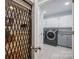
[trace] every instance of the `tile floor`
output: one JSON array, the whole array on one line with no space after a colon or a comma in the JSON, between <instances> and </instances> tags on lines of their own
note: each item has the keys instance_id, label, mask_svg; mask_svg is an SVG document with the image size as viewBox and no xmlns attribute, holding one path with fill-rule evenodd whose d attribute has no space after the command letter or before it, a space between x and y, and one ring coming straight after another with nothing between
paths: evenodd
<instances>
[{"instance_id":1,"label":"tile floor","mask_svg":"<svg viewBox=\"0 0 79 59\"><path fill-rule=\"evenodd\" d=\"M72 49L59 46L55 46L45 45L46 44L42 45L42 49L39 54L39 59L72 59Z\"/></svg>"}]
</instances>

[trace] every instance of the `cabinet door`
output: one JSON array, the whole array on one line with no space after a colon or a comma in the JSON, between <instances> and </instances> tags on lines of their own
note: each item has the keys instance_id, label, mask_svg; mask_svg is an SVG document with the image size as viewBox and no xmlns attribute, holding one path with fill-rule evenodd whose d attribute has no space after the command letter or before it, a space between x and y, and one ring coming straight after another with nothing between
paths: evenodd
<instances>
[{"instance_id":1,"label":"cabinet door","mask_svg":"<svg viewBox=\"0 0 79 59\"><path fill-rule=\"evenodd\" d=\"M72 35L67 35L67 39L66 37L67 41L67 47L72 47Z\"/></svg>"},{"instance_id":2,"label":"cabinet door","mask_svg":"<svg viewBox=\"0 0 79 59\"><path fill-rule=\"evenodd\" d=\"M58 45L66 47L67 46L67 42L66 35L61 35L60 33L58 36Z\"/></svg>"},{"instance_id":3,"label":"cabinet door","mask_svg":"<svg viewBox=\"0 0 79 59\"><path fill-rule=\"evenodd\" d=\"M59 23L60 27L72 27L73 23L72 25L73 21L72 20L72 15L66 15L68 16L64 16L60 18Z\"/></svg>"}]
</instances>

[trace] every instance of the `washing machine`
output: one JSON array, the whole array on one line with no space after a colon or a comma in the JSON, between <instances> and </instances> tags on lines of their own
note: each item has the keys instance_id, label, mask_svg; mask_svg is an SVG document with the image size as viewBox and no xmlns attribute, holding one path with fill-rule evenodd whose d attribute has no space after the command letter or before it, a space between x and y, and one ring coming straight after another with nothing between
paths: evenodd
<instances>
[{"instance_id":1,"label":"washing machine","mask_svg":"<svg viewBox=\"0 0 79 59\"><path fill-rule=\"evenodd\" d=\"M52 45L53 46L57 46L58 38L58 29L56 28L44 28L43 30L43 34L44 44Z\"/></svg>"}]
</instances>

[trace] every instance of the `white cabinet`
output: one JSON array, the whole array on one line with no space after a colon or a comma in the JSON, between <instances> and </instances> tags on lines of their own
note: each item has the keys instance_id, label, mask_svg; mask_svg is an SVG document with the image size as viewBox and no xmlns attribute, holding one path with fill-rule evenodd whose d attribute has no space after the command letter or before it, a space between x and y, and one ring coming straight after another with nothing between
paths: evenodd
<instances>
[{"instance_id":1,"label":"white cabinet","mask_svg":"<svg viewBox=\"0 0 79 59\"><path fill-rule=\"evenodd\" d=\"M59 24L60 27L72 27L73 25L73 20L71 15L67 16L60 17Z\"/></svg>"},{"instance_id":2,"label":"white cabinet","mask_svg":"<svg viewBox=\"0 0 79 59\"><path fill-rule=\"evenodd\" d=\"M57 17L55 18L51 18L44 20L44 25L45 23L44 27L58 27L59 25L59 21Z\"/></svg>"},{"instance_id":3,"label":"white cabinet","mask_svg":"<svg viewBox=\"0 0 79 59\"><path fill-rule=\"evenodd\" d=\"M72 27L73 26L73 22L72 15L65 15L67 16L55 17L54 18L52 17L53 18L44 19L43 24L44 22L44 27Z\"/></svg>"}]
</instances>

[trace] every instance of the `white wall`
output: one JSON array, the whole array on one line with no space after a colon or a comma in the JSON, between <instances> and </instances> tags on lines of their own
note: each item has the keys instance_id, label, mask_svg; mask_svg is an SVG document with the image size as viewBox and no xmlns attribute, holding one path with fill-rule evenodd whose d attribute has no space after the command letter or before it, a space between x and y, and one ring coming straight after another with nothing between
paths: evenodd
<instances>
[{"instance_id":1,"label":"white wall","mask_svg":"<svg viewBox=\"0 0 79 59\"><path fill-rule=\"evenodd\" d=\"M45 19L44 18L43 24L44 22L44 27L73 27L73 22L72 15L64 15L66 16L53 17Z\"/></svg>"}]
</instances>

